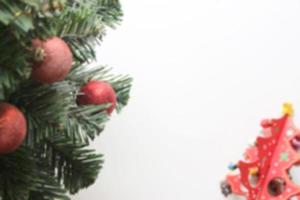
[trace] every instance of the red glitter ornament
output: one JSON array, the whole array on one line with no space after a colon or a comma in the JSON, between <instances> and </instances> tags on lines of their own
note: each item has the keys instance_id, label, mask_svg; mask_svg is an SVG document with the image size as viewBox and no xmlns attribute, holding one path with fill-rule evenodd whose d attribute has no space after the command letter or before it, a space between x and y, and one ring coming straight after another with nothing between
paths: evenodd
<instances>
[{"instance_id":1,"label":"red glitter ornament","mask_svg":"<svg viewBox=\"0 0 300 200\"><path fill-rule=\"evenodd\" d=\"M19 109L14 106L7 103L0 103L0 154L5 154L10 153L16 150L22 143L26 135L27 129L27 127L26 120L23 114Z\"/></svg>"},{"instance_id":2,"label":"red glitter ornament","mask_svg":"<svg viewBox=\"0 0 300 200\"><path fill-rule=\"evenodd\" d=\"M77 103L80 105L86 105L90 104L99 105L109 103L112 105L106 110L108 114L112 113L116 106L117 100L116 94L114 90L111 86L111 85L106 82L102 81L91 81L81 88L80 92L83 95L79 95L77 99Z\"/></svg>"},{"instance_id":3,"label":"red glitter ornament","mask_svg":"<svg viewBox=\"0 0 300 200\"><path fill-rule=\"evenodd\" d=\"M72 53L68 45L61 39L57 37L53 37L43 41L39 39L33 39L32 44L35 50L35 62L32 69L32 77L33 79L43 83L51 83L59 81L64 80L68 74L72 66L73 59L72 57Z\"/></svg>"}]
</instances>

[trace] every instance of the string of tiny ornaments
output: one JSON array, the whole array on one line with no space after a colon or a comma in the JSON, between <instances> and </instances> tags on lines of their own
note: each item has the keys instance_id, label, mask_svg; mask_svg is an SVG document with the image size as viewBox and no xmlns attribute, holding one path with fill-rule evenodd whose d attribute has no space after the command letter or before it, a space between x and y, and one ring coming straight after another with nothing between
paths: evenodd
<instances>
[{"instance_id":1,"label":"string of tiny ornaments","mask_svg":"<svg viewBox=\"0 0 300 200\"><path fill-rule=\"evenodd\" d=\"M293 119L294 110L292 104L286 102L283 106L283 116L278 119L267 119L262 121L261 124L262 129L261 133L257 138L254 144L247 148L244 154L244 160L240 161L236 164L230 164L229 167L230 172L221 184L221 191L226 197L231 196L237 196L242 197L248 200L300 200L300 185L295 184L291 175L291 169L295 166L300 166L300 130L294 126Z\"/></svg>"}]
</instances>

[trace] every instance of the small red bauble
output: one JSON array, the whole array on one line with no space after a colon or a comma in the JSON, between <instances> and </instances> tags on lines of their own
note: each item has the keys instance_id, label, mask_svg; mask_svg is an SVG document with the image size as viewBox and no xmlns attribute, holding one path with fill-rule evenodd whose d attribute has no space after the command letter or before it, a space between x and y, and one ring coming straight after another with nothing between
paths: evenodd
<instances>
[{"instance_id":1,"label":"small red bauble","mask_svg":"<svg viewBox=\"0 0 300 200\"><path fill-rule=\"evenodd\" d=\"M102 81L91 81L81 88L80 93L83 93L77 97L77 103L80 105L87 105L91 104L98 105L109 103L112 105L106 110L108 114L112 113L116 106L117 100L116 94L114 90L111 86L111 85L106 82Z\"/></svg>"},{"instance_id":2,"label":"small red bauble","mask_svg":"<svg viewBox=\"0 0 300 200\"><path fill-rule=\"evenodd\" d=\"M7 103L0 103L0 154L5 154L10 153L16 150L23 142L25 138L27 130L27 125L26 120L23 114L19 109L12 105Z\"/></svg>"},{"instance_id":3,"label":"small red bauble","mask_svg":"<svg viewBox=\"0 0 300 200\"><path fill-rule=\"evenodd\" d=\"M31 42L35 50L35 62L32 69L32 77L33 79L43 83L51 83L59 81L64 80L68 74L72 66L73 59L72 57L72 53L68 45L61 39L57 37L53 37L43 41L39 39L35 39Z\"/></svg>"}]
</instances>

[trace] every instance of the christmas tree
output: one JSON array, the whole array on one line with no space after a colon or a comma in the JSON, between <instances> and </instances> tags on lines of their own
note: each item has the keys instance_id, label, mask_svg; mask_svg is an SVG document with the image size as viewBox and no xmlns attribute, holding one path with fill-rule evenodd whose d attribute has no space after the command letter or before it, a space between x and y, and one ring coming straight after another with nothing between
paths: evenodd
<instances>
[{"instance_id":1,"label":"christmas tree","mask_svg":"<svg viewBox=\"0 0 300 200\"><path fill-rule=\"evenodd\" d=\"M132 80L129 76L112 75L109 68L96 64L95 46L100 44L107 28L113 28L121 21L122 13L120 3L116 0L0 0L0 200L67 200L72 195L94 183L103 164L103 156L88 147L91 142L103 131L105 124L114 110L118 112L127 104Z\"/></svg>"},{"instance_id":2,"label":"christmas tree","mask_svg":"<svg viewBox=\"0 0 300 200\"><path fill-rule=\"evenodd\" d=\"M293 182L293 178L290 173L293 166L299 165L300 161L300 155L299 151L300 147L300 131L294 125L292 120L293 110L291 104L284 104L284 114L281 118L277 119L263 120L261 124L262 128L262 133L256 140L255 144L247 149L244 155L245 158L236 165L230 165L230 167L233 172L229 174L221 185L222 192L226 196L233 194L240 196L246 197L247 200L289 200L300 199L300 186Z\"/></svg>"}]
</instances>

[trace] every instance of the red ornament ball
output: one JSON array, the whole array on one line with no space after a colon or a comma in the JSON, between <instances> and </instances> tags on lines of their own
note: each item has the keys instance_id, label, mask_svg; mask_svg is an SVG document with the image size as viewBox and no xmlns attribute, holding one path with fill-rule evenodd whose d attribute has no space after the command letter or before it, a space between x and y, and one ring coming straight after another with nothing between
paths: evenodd
<instances>
[{"instance_id":1,"label":"red ornament ball","mask_svg":"<svg viewBox=\"0 0 300 200\"><path fill-rule=\"evenodd\" d=\"M26 120L23 114L19 109L12 105L7 103L0 103L0 154L5 154L10 153L16 150L23 142L25 138L27 130L27 125Z\"/></svg>"},{"instance_id":2,"label":"red ornament ball","mask_svg":"<svg viewBox=\"0 0 300 200\"><path fill-rule=\"evenodd\" d=\"M34 48L35 56L35 62L32 68L32 78L37 81L44 83L53 83L59 81L64 80L68 74L72 66L73 59L71 50L70 49L66 42L61 39L57 37L53 37L43 41L39 39L35 39L31 42Z\"/></svg>"},{"instance_id":3,"label":"red ornament ball","mask_svg":"<svg viewBox=\"0 0 300 200\"><path fill-rule=\"evenodd\" d=\"M80 93L83 93L77 97L77 103L80 105L90 105L88 104L99 105L109 103L112 105L106 110L108 114L111 114L115 108L117 103L117 99L116 94L114 90L111 86L111 85L106 82L102 81L91 81L81 88Z\"/></svg>"}]
</instances>

